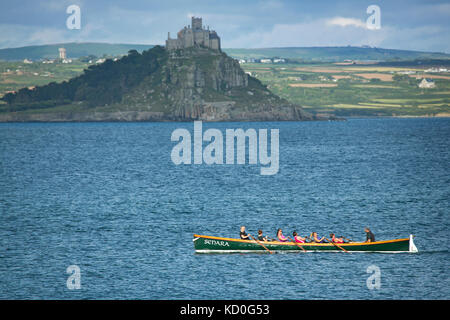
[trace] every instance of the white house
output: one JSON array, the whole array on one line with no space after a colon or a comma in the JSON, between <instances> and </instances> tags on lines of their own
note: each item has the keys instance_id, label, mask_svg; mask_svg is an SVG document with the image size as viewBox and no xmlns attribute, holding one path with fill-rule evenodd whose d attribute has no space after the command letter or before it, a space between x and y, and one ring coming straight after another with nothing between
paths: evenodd
<instances>
[{"instance_id":1,"label":"white house","mask_svg":"<svg viewBox=\"0 0 450 320\"><path fill-rule=\"evenodd\" d=\"M418 88L435 88L435 83L430 79L423 78L421 82L420 82L418 86L420 87Z\"/></svg>"}]
</instances>

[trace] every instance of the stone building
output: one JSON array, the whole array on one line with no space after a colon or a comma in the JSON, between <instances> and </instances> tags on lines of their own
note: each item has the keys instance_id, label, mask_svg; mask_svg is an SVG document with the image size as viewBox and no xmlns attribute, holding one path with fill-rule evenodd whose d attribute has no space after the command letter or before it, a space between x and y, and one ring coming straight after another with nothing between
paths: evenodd
<instances>
[{"instance_id":1,"label":"stone building","mask_svg":"<svg viewBox=\"0 0 450 320\"><path fill-rule=\"evenodd\" d=\"M192 22L191 26L186 26L181 30L177 34L177 39L170 39L170 32L166 41L166 48L169 50L173 50L197 46L205 47L221 51L220 38L215 31L203 28L202 23L202 18L192 17Z\"/></svg>"}]
</instances>

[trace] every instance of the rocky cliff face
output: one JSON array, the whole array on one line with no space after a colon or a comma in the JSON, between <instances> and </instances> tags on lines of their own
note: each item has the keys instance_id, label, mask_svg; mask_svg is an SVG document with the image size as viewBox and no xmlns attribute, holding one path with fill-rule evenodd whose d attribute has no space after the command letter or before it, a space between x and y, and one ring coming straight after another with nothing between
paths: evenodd
<instances>
[{"instance_id":1,"label":"rocky cliff face","mask_svg":"<svg viewBox=\"0 0 450 320\"><path fill-rule=\"evenodd\" d=\"M169 52L167 61L162 67L159 73L151 76L137 88L124 97L124 103L128 105L134 105L140 108L165 113L167 118L174 120L192 120L196 119L208 121L259 121L282 120L310 120L314 118L300 107L293 105L273 94L256 79L249 76L241 69L238 62L221 52L203 48L190 48Z\"/></svg>"},{"instance_id":2,"label":"rocky cliff face","mask_svg":"<svg viewBox=\"0 0 450 320\"><path fill-rule=\"evenodd\" d=\"M131 87L122 95L119 102L99 107L90 107L83 110L64 112L59 109L58 114L48 109L43 112L24 113L16 112L5 114L0 114L0 121L189 121L193 120L216 121L268 121L291 120L311 120L315 119L312 115L306 112L299 106L293 105L270 92L260 81L246 74L240 67L238 62L225 54L216 50L197 47L173 51L167 51L160 48L155 48L150 50L159 50L157 60L153 59L151 63L157 67L144 69L152 70L137 84ZM145 55L151 53L144 53L141 64L142 68L146 67ZM122 75L126 64L122 62L121 69ZM122 81L120 89L127 85L126 81ZM137 72L134 68L131 72Z\"/></svg>"}]
</instances>

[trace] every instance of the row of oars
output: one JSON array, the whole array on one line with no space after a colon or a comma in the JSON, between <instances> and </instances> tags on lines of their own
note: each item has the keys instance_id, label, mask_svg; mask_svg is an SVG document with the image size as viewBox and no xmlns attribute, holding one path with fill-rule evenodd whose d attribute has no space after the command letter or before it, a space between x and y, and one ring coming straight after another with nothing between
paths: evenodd
<instances>
[{"instance_id":1,"label":"row of oars","mask_svg":"<svg viewBox=\"0 0 450 320\"><path fill-rule=\"evenodd\" d=\"M270 250L258 240L253 237L253 236L249 234L250 237L254 240L266 250L271 254L274 253ZM333 242L326 238L325 239L329 242L333 244L333 245L341 250L346 253L351 253L337 244ZM290 240L299 247L302 251L306 252L306 250L298 243L292 240L292 238L288 237L289 241Z\"/></svg>"}]
</instances>

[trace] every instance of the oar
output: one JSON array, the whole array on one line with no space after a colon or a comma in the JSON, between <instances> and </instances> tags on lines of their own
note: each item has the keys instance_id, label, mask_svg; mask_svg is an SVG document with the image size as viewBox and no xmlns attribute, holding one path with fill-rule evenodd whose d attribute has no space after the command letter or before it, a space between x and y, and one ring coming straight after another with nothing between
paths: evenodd
<instances>
[{"instance_id":1,"label":"oar","mask_svg":"<svg viewBox=\"0 0 450 320\"><path fill-rule=\"evenodd\" d=\"M343 251L347 253L349 253L348 251L335 243L330 240L326 238L325 239L329 242L330 242L335 246L342 250Z\"/></svg>"},{"instance_id":2,"label":"oar","mask_svg":"<svg viewBox=\"0 0 450 320\"><path fill-rule=\"evenodd\" d=\"M288 239L289 239L293 242L301 249L305 252L307 251L300 245L291 238L289 236Z\"/></svg>"},{"instance_id":3,"label":"oar","mask_svg":"<svg viewBox=\"0 0 450 320\"><path fill-rule=\"evenodd\" d=\"M250 237L254 240L266 250L271 254L274 253L268 249L268 248L261 243L251 235L249 234Z\"/></svg>"}]
</instances>

